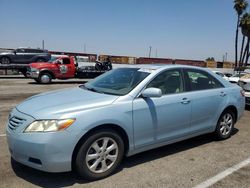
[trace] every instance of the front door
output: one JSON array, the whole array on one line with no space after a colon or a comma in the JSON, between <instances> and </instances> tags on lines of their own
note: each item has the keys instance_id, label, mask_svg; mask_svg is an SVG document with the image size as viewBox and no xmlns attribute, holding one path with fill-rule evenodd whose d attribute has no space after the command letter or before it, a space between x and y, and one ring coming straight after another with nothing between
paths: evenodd
<instances>
[{"instance_id":1,"label":"front door","mask_svg":"<svg viewBox=\"0 0 250 188\"><path fill-rule=\"evenodd\" d=\"M191 102L186 96L184 92L184 87L181 70L176 69L172 70L168 70L160 74L156 77L148 84L147 88L153 87L161 89L163 96L159 98L144 98L140 97L136 98L133 102L133 109L134 131L135 148L139 148L145 145L154 144L159 143L164 141L173 140L181 137L188 133L190 127L191 109Z\"/></svg>"},{"instance_id":2,"label":"front door","mask_svg":"<svg viewBox=\"0 0 250 188\"><path fill-rule=\"evenodd\" d=\"M75 68L74 64L72 64L70 63L70 59L66 57L64 58L63 58L59 61L61 61L61 64L58 65L59 71L58 79L59 78L73 78L75 75Z\"/></svg>"}]
</instances>

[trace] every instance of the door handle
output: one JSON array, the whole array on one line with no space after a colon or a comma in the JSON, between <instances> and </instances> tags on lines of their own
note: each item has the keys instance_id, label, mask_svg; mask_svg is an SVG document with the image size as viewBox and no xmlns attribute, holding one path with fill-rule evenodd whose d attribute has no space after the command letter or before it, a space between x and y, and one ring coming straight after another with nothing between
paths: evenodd
<instances>
[{"instance_id":1,"label":"door handle","mask_svg":"<svg viewBox=\"0 0 250 188\"><path fill-rule=\"evenodd\" d=\"M222 97L226 96L226 93L225 92L221 92L220 95Z\"/></svg>"},{"instance_id":2,"label":"door handle","mask_svg":"<svg viewBox=\"0 0 250 188\"><path fill-rule=\"evenodd\" d=\"M188 98L183 98L181 102L182 104L186 104L190 103L190 100L186 99Z\"/></svg>"}]
</instances>

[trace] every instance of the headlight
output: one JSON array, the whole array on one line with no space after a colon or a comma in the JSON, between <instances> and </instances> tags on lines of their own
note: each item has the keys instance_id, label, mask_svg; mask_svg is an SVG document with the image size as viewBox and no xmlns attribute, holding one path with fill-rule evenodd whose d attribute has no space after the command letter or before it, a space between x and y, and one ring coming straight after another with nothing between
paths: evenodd
<instances>
[{"instance_id":1,"label":"headlight","mask_svg":"<svg viewBox=\"0 0 250 188\"><path fill-rule=\"evenodd\" d=\"M24 132L50 132L61 131L67 128L71 125L72 125L75 120L76 119L64 119L62 120L39 120L35 121L28 126L27 127Z\"/></svg>"}]
</instances>

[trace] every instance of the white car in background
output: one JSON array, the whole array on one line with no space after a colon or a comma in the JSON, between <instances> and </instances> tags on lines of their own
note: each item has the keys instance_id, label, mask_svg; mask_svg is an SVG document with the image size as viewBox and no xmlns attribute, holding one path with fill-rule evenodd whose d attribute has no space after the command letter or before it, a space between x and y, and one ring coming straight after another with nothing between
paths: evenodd
<instances>
[{"instance_id":1,"label":"white car in background","mask_svg":"<svg viewBox=\"0 0 250 188\"><path fill-rule=\"evenodd\" d=\"M224 74L223 72L217 71L211 71L218 75L225 79L225 80L229 80L229 77Z\"/></svg>"},{"instance_id":2,"label":"white car in background","mask_svg":"<svg viewBox=\"0 0 250 188\"><path fill-rule=\"evenodd\" d=\"M248 73L242 72L241 73L237 73L230 77L229 78L228 80L232 83L238 83L239 79L243 76L247 74Z\"/></svg>"},{"instance_id":3,"label":"white car in background","mask_svg":"<svg viewBox=\"0 0 250 188\"><path fill-rule=\"evenodd\" d=\"M241 86L244 91L245 91L245 95L246 105L250 105L250 74L246 74L240 78L238 82L239 86Z\"/></svg>"}]
</instances>

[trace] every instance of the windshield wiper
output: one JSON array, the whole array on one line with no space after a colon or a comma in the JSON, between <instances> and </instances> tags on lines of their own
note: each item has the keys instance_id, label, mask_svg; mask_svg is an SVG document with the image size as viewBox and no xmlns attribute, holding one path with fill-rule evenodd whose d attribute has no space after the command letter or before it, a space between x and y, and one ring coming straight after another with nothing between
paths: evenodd
<instances>
[{"instance_id":1,"label":"windshield wiper","mask_svg":"<svg viewBox=\"0 0 250 188\"><path fill-rule=\"evenodd\" d=\"M99 93L103 93L102 94L104 93L94 88L89 88L84 85L82 85L78 87L91 91Z\"/></svg>"}]
</instances>

